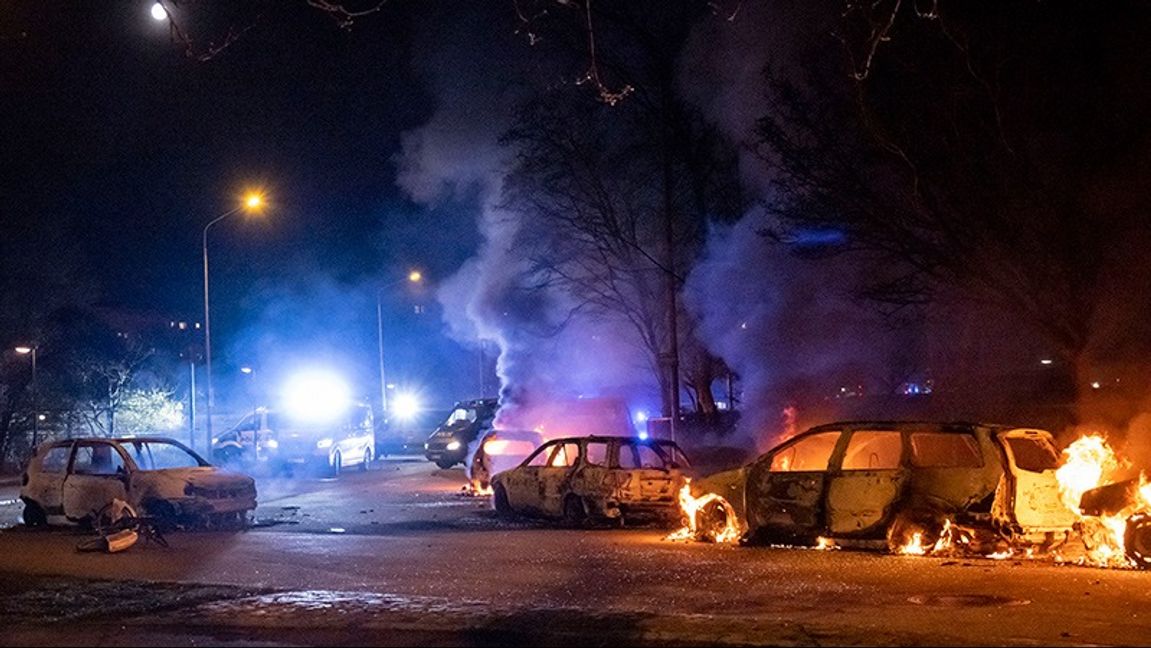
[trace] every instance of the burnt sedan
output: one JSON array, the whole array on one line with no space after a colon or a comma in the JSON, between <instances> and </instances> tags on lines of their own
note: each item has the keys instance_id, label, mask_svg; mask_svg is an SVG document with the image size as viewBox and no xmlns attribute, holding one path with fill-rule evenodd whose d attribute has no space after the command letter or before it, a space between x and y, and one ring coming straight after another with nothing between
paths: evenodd
<instances>
[{"instance_id":1,"label":"burnt sedan","mask_svg":"<svg viewBox=\"0 0 1151 648\"><path fill-rule=\"evenodd\" d=\"M30 526L49 524L97 524L99 516L117 500L126 503L133 514L152 516L170 523L215 525L242 522L256 505L256 487L251 477L213 467L197 454L176 440L154 437L70 440L40 445L27 466L20 495L24 505L23 521Z\"/></svg>"},{"instance_id":2,"label":"burnt sedan","mask_svg":"<svg viewBox=\"0 0 1151 648\"><path fill-rule=\"evenodd\" d=\"M492 479L494 509L503 514L516 513L563 520L573 526L590 521L613 521L620 524L638 520L673 522L681 519L677 495L685 482L686 458L675 443L663 440L644 441L626 437L587 436L553 440L541 446L517 467L497 474Z\"/></svg>"},{"instance_id":3,"label":"burnt sedan","mask_svg":"<svg viewBox=\"0 0 1151 648\"><path fill-rule=\"evenodd\" d=\"M695 492L714 492L729 499L746 531L745 538L751 542L815 544L819 538L831 538L843 544L889 549L901 553L928 553L958 540L972 547L1028 546L1051 549L1069 540L1077 515L1062 502L1055 472L1060 460L1051 435L1044 430L967 423L843 422L815 427L783 443L742 468L713 476L692 485Z\"/></svg>"}]
</instances>

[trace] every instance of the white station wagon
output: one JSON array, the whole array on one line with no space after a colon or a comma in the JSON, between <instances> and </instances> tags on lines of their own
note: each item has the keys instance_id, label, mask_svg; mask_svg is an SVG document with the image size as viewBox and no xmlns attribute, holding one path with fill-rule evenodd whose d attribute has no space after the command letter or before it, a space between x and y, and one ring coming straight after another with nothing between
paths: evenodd
<instances>
[{"instance_id":1,"label":"white station wagon","mask_svg":"<svg viewBox=\"0 0 1151 648\"><path fill-rule=\"evenodd\" d=\"M23 522L30 526L49 524L94 524L102 511L116 499L127 502L136 514L156 517L169 523L214 525L243 521L256 504L256 487L251 477L213 467L192 450L175 440L156 436L112 439L91 438L60 441L39 446L23 475L20 496L24 504Z\"/></svg>"}]
</instances>

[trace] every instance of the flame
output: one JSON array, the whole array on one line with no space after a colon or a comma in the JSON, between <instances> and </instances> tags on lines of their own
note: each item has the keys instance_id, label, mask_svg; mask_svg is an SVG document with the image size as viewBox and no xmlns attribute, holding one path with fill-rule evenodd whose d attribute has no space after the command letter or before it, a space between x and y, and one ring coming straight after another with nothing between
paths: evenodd
<instances>
[{"instance_id":1,"label":"flame","mask_svg":"<svg viewBox=\"0 0 1151 648\"><path fill-rule=\"evenodd\" d=\"M825 537L821 536L817 538L817 543L814 549L821 550L833 550L837 548L833 540Z\"/></svg>"},{"instance_id":2,"label":"flame","mask_svg":"<svg viewBox=\"0 0 1151 648\"><path fill-rule=\"evenodd\" d=\"M734 509L726 499L716 493L706 493L697 498L691 495L690 479L685 479L685 483L679 493L679 501L681 509L686 519L686 525L678 530L666 536L665 540L688 540L692 539L709 540L719 543L736 543L741 535L737 519ZM725 524L717 530L709 529L700 529L700 524L698 518L700 511L713 502L722 508L725 514Z\"/></svg>"},{"instance_id":3,"label":"flame","mask_svg":"<svg viewBox=\"0 0 1151 648\"><path fill-rule=\"evenodd\" d=\"M1088 490L1107 484L1115 472L1123 465L1102 436L1092 435L1079 438L1064 450L1064 464L1056 472L1064 504L1079 517L1077 525L1087 551L1085 563L1103 567L1127 567L1133 565L1126 555L1125 539L1126 519L1139 512L1151 509L1151 486L1142 474L1134 498L1123 509L1111 515L1087 516L1082 514L1080 504L1083 494Z\"/></svg>"},{"instance_id":4,"label":"flame","mask_svg":"<svg viewBox=\"0 0 1151 648\"><path fill-rule=\"evenodd\" d=\"M923 543L923 534L919 532L915 532L911 537L897 552L901 555L912 555L921 556L926 555L927 550Z\"/></svg>"},{"instance_id":5,"label":"flame","mask_svg":"<svg viewBox=\"0 0 1151 648\"><path fill-rule=\"evenodd\" d=\"M971 540L971 533L969 529L956 525L949 519L944 519L938 538L931 545L927 544L924 532L914 532L905 544L896 551L897 554L922 556L930 554L936 554L945 553L955 549L957 544L967 546Z\"/></svg>"},{"instance_id":6,"label":"flame","mask_svg":"<svg viewBox=\"0 0 1151 648\"><path fill-rule=\"evenodd\" d=\"M1080 501L1084 492L1102 485L1104 476L1119 468L1118 458L1102 436L1092 435L1079 438L1064 450L1064 463L1056 472L1063 501L1068 508L1077 513L1080 511Z\"/></svg>"}]
</instances>

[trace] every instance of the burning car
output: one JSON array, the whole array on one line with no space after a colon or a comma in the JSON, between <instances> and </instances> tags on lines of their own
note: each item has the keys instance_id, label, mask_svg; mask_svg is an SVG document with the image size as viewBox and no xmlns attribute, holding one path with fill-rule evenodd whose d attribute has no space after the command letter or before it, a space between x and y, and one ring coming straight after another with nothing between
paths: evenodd
<instances>
[{"instance_id":1,"label":"burning car","mask_svg":"<svg viewBox=\"0 0 1151 648\"><path fill-rule=\"evenodd\" d=\"M664 440L646 441L628 437L586 436L555 439L541 446L517 467L497 474L491 479L495 511L505 514L519 513L563 520L570 525L579 525L586 521L607 520L623 522L644 519L679 521L680 513L677 496L686 479L687 459L675 443Z\"/></svg>"},{"instance_id":2,"label":"burning car","mask_svg":"<svg viewBox=\"0 0 1151 648\"><path fill-rule=\"evenodd\" d=\"M20 497L24 504L24 522L30 526L49 524L94 524L96 516L115 500L126 501L133 511L174 523L211 524L242 521L256 505L255 480L245 475L224 471L210 465L196 453L175 440L156 437L69 440L40 445L23 473Z\"/></svg>"},{"instance_id":3,"label":"burning car","mask_svg":"<svg viewBox=\"0 0 1151 648\"><path fill-rule=\"evenodd\" d=\"M989 551L997 547L1029 546L1050 549L1068 541L1079 515L1064 504L1055 471L1061 463L1050 433L1036 429L965 423L842 422L815 427L785 442L740 469L702 480L694 489L728 497L731 509L746 530L743 537L752 542L816 544L831 539L837 542L887 548L896 553L930 553L955 541Z\"/></svg>"}]
</instances>

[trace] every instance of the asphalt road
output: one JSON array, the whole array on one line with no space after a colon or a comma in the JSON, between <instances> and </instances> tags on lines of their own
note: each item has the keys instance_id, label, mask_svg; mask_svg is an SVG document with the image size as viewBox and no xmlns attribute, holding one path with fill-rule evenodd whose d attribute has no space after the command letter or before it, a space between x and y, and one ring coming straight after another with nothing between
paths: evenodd
<instances>
[{"instance_id":1,"label":"asphalt road","mask_svg":"<svg viewBox=\"0 0 1151 648\"><path fill-rule=\"evenodd\" d=\"M0 543L0 645L306 645L829 645L1146 645L1151 639L1151 572L1100 569L1036 562L897 557L865 552L719 546L663 541L660 529L566 531L533 521L503 521L492 515L486 501L459 495L465 480L460 469L442 471L425 462L388 462L332 480L261 481L257 527L242 533L178 533L169 535L170 548L142 544L117 555L76 553L79 532L29 530L16 526L15 488L0 488Z\"/></svg>"}]
</instances>

